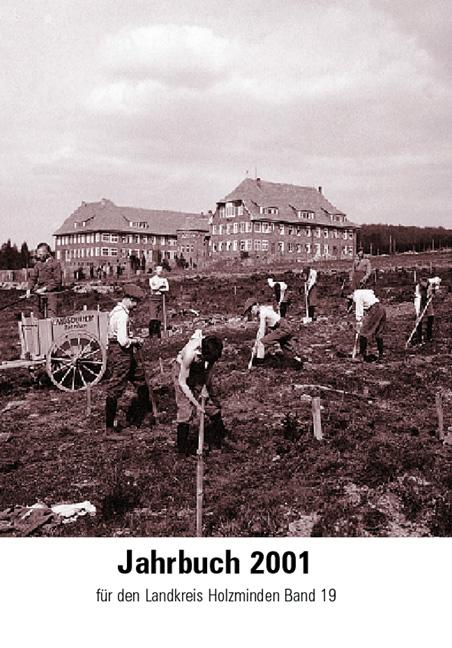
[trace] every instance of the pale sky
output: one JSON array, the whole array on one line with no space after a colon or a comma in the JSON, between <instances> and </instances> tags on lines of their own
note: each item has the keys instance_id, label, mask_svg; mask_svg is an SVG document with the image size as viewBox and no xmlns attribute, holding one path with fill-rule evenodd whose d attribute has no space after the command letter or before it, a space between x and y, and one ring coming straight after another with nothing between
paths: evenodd
<instances>
[{"instance_id":1,"label":"pale sky","mask_svg":"<svg viewBox=\"0 0 452 648\"><path fill-rule=\"evenodd\" d=\"M52 232L82 203L108 198L119 205L198 212L210 210L248 174L270 181L322 187L326 197L354 221L452 226L452 25L450 0L264 0L178 1L165 0L2 0L0 7L0 218L2 243L9 237L17 243L51 239Z\"/></svg>"}]
</instances>

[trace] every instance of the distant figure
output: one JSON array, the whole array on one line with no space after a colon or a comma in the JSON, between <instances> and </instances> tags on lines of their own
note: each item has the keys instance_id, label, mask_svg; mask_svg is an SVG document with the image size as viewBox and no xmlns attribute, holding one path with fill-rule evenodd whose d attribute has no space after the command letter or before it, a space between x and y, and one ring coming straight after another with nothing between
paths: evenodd
<instances>
[{"instance_id":1,"label":"distant figure","mask_svg":"<svg viewBox=\"0 0 452 648\"><path fill-rule=\"evenodd\" d=\"M58 315L58 302L57 293L62 289L62 271L60 262L52 258L50 246L46 243L40 243L37 248L37 256L38 260L31 271L26 296L28 299L31 295L32 290L40 297L38 307L42 316L55 317Z\"/></svg>"},{"instance_id":2,"label":"distant figure","mask_svg":"<svg viewBox=\"0 0 452 648\"><path fill-rule=\"evenodd\" d=\"M268 285L274 289L275 298L280 316L285 317L287 311L288 303L288 286L285 282L281 281L275 281L271 276L268 280Z\"/></svg>"},{"instance_id":3,"label":"distant figure","mask_svg":"<svg viewBox=\"0 0 452 648\"><path fill-rule=\"evenodd\" d=\"M318 272L312 267L308 267L307 272L306 291L308 311L308 317L315 321L316 319L315 310L318 304L318 297L317 284Z\"/></svg>"},{"instance_id":4,"label":"distant figure","mask_svg":"<svg viewBox=\"0 0 452 648\"><path fill-rule=\"evenodd\" d=\"M431 341L433 337L434 309L433 301L435 293L439 289L441 281L439 277L430 278L424 277L419 280L415 290L414 306L417 320L419 320L416 330L416 334L414 343L422 344L424 340L423 333L423 323L426 318L426 341Z\"/></svg>"},{"instance_id":5,"label":"distant figure","mask_svg":"<svg viewBox=\"0 0 452 648\"><path fill-rule=\"evenodd\" d=\"M149 280L149 284L151 292L149 318L149 333L150 337L156 335L159 339L161 336L161 328L163 304L163 295L169 292L169 284L167 279L162 276L163 270L163 266L159 265L155 268L155 273Z\"/></svg>"},{"instance_id":6,"label":"distant figure","mask_svg":"<svg viewBox=\"0 0 452 648\"><path fill-rule=\"evenodd\" d=\"M360 248L354 261L350 274L350 282L352 291L356 290L360 288L364 288L370 276L372 270L370 260L364 257L364 252L363 248Z\"/></svg>"}]
</instances>

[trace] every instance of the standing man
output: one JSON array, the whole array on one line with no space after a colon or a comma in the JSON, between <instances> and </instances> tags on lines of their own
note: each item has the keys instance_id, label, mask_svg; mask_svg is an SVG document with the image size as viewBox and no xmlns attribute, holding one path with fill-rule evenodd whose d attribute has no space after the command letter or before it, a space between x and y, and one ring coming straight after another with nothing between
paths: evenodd
<instances>
[{"instance_id":1,"label":"standing man","mask_svg":"<svg viewBox=\"0 0 452 648\"><path fill-rule=\"evenodd\" d=\"M414 306L417 320L419 320L416 330L416 342L420 345L423 341L423 322L426 317L426 340L431 342L433 335L434 311L433 300L435 293L439 289L441 281L439 277L428 278L423 276L417 284L415 290Z\"/></svg>"},{"instance_id":2,"label":"standing man","mask_svg":"<svg viewBox=\"0 0 452 648\"><path fill-rule=\"evenodd\" d=\"M364 257L364 252L363 248L359 248L356 258L354 260L352 268L349 276L352 292L360 288L364 288L370 276L372 270L370 260Z\"/></svg>"},{"instance_id":3,"label":"standing man","mask_svg":"<svg viewBox=\"0 0 452 648\"><path fill-rule=\"evenodd\" d=\"M260 321L253 349L252 358L253 356L252 364L259 365L263 364L265 356L265 347L274 344L279 343L284 355L292 359L294 369L300 369L304 366L301 358L297 353L295 348L292 342L293 334L292 330L287 321L280 316L271 305L261 305L253 298L249 298L246 302L242 314L243 317L248 316L249 319L256 318Z\"/></svg>"},{"instance_id":4,"label":"standing man","mask_svg":"<svg viewBox=\"0 0 452 648\"><path fill-rule=\"evenodd\" d=\"M197 330L177 356L174 366L173 376L177 409L177 453L182 454L189 454L189 439L190 423L196 411L206 413L210 420L211 443L217 448L221 447L226 431L222 419L220 402L214 390L212 382L213 369L215 364L222 354L223 346L221 339L215 336L208 336L204 337L201 330ZM204 411L198 399L204 385L207 390L208 395Z\"/></svg>"},{"instance_id":5,"label":"standing man","mask_svg":"<svg viewBox=\"0 0 452 648\"><path fill-rule=\"evenodd\" d=\"M367 355L368 341L375 337L378 353L378 360L382 361L384 350L383 336L386 323L386 311L372 289L358 289L349 297L350 305L355 304L355 313L357 325L357 335L359 335L359 353L365 361L371 361L373 358Z\"/></svg>"},{"instance_id":6,"label":"standing man","mask_svg":"<svg viewBox=\"0 0 452 648\"><path fill-rule=\"evenodd\" d=\"M151 292L150 306L149 334L151 338L155 334L159 339L161 336L161 324L162 318L163 302L169 290L169 284L167 279L162 276L163 270L163 266L159 265L155 268L155 273L149 280L149 284Z\"/></svg>"},{"instance_id":7,"label":"standing man","mask_svg":"<svg viewBox=\"0 0 452 648\"><path fill-rule=\"evenodd\" d=\"M61 290L62 284L62 275L61 264L51 254L50 246L46 243L39 243L36 255L38 260L31 271L26 294L27 299L31 296L31 291L35 291L39 297L38 306L41 314L45 317L56 317L58 314L58 304L57 293Z\"/></svg>"},{"instance_id":8,"label":"standing man","mask_svg":"<svg viewBox=\"0 0 452 648\"><path fill-rule=\"evenodd\" d=\"M117 411L118 401L124 393L129 381L133 384L137 391L138 404L144 413L151 410L149 390L146 384L144 369L137 361L134 353L143 343L143 338L131 336L129 328L129 314L145 296L144 291L138 286L131 284L124 287L124 297L113 309L109 314L108 337L108 362L107 367L109 375L105 412L105 434L107 439L116 440L121 438L114 434L114 423Z\"/></svg>"},{"instance_id":9,"label":"standing man","mask_svg":"<svg viewBox=\"0 0 452 648\"><path fill-rule=\"evenodd\" d=\"M307 280L305 286L308 311L307 315L314 321L316 320L315 310L318 304L318 297L317 284L318 272L312 267L307 267Z\"/></svg>"},{"instance_id":10,"label":"standing man","mask_svg":"<svg viewBox=\"0 0 452 648\"><path fill-rule=\"evenodd\" d=\"M281 317L285 317L287 311L288 303L288 286L285 282L281 281L277 282L272 278L268 278L268 285L274 290L276 303L277 303L278 311Z\"/></svg>"}]
</instances>

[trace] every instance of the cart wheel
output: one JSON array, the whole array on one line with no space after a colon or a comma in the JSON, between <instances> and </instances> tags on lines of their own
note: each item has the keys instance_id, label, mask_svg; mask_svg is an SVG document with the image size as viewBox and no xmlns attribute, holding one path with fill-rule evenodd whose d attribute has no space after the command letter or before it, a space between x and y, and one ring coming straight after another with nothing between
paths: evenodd
<instances>
[{"instance_id":1,"label":"cart wheel","mask_svg":"<svg viewBox=\"0 0 452 648\"><path fill-rule=\"evenodd\" d=\"M65 334L53 343L47 355L46 362L46 370L51 380L60 390L71 391L83 390L93 386L101 380L106 368L106 350L95 336L83 331L73 331Z\"/></svg>"}]
</instances>

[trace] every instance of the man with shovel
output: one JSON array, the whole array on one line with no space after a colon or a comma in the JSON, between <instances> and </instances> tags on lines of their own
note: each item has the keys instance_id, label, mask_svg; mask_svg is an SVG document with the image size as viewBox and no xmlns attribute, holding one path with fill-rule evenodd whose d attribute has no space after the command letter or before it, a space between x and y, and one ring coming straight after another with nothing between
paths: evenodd
<instances>
[{"instance_id":1,"label":"man with shovel","mask_svg":"<svg viewBox=\"0 0 452 648\"><path fill-rule=\"evenodd\" d=\"M307 279L305 283L306 316L302 320L306 324L316 320L315 310L318 304L317 285L318 272L312 266L307 269Z\"/></svg>"},{"instance_id":2,"label":"man with shovel","mask_svg":"<svg viewBox=\"0 0 452 648\"><path fill-rule=\"evenodd\" d=\"M169 290L169 284L167 278L162 276L163 270L163 266L159 265L156 268L155 273L149 280L149 284L151 292L150 302L149 325L149 334L152 338L155 334L159 339L161 336L161 331L162 317L163 315L164 329L166 333L166 295Z\"/></svg>"},{"instance_id":3,"label":"man with shovel","mask_svg":"<svg viewBox=\"0 0 452 648\"><path fill-rule=\"evenodd\" d=\"M285 282L281 281L276 281L271 277L267 279L269 287L274 290L275 298L278 307L278 311L281 317L285 317L287 311L288 303L288 286Z\"/></svg>"},{"instance_id":4,"label":"man with shovel","mask_svg":"<svg viewBox=\"0 0 452 648\"><path fill-rule=\"evenodd\" d=\"M423 276L416 285L415 292L414 304L416 316L416 326L414 336L415 343L422 344L424 340L423 333L423 323L426 319L426 341L431 341L433 337L434 308L433 303L433 299L436 292L440 288L441 279L438 277L428 278Z\"/></svg>"},{"instance_id":5,"label":"man with shovel","mask_svg":"<svg viewBox=\"0 0 452 648\"><path fill-rule=\"evenodd\" d=\"M274 344L279 343L284 355L292 358L293 368L299 369L303 368L303 362L301 358L297 353L292 341L293 336L293 332L287 320L282 318L271 305L260 305L254 298L250 298L246 301L242 314L243 317L248 316L249 319L256 318L260 321L248 368L263 364L265 357L265 347Z\"/></svg>"},{"instance_id":6,"label":"man with shovel","mask_svg":"<svg viewBox=\"0 0 452 648\"><path fill-rule=\"evenodd\" d=\"M363 360L370 362L377 358L367 354L368 341L373 337L375 337L378 353L378 359L381 363L383 357L384 349L383 335L386 323L386 310L374 293L372 289L356 289L353 294L349 296L349 310L355 303L355 314L357 323L355 345L352 355L353 360L357 360L358 344L359 342L359 354Z\"/></svg>"},{"instance_id":7,"label":"man with shovel","mask_svg":"<svg viewBox=\"0 0 452 648\"><path fill-rule=\"evenodd\" d=\"M210 422L206 435L211 445L217 448L221 448L226 432L221 414L221 404L213 386L212 380L214 365L222 355L223 347L222 340L216 336L204 336L198 328L177 356L174 364L173 377L177 410L177 453L186 455L190 452L189 440L190 424L197 410L201 416L208 415ZM196 398L201 395L204 386L205 408Z\"/></svg>"}]
</instances>

